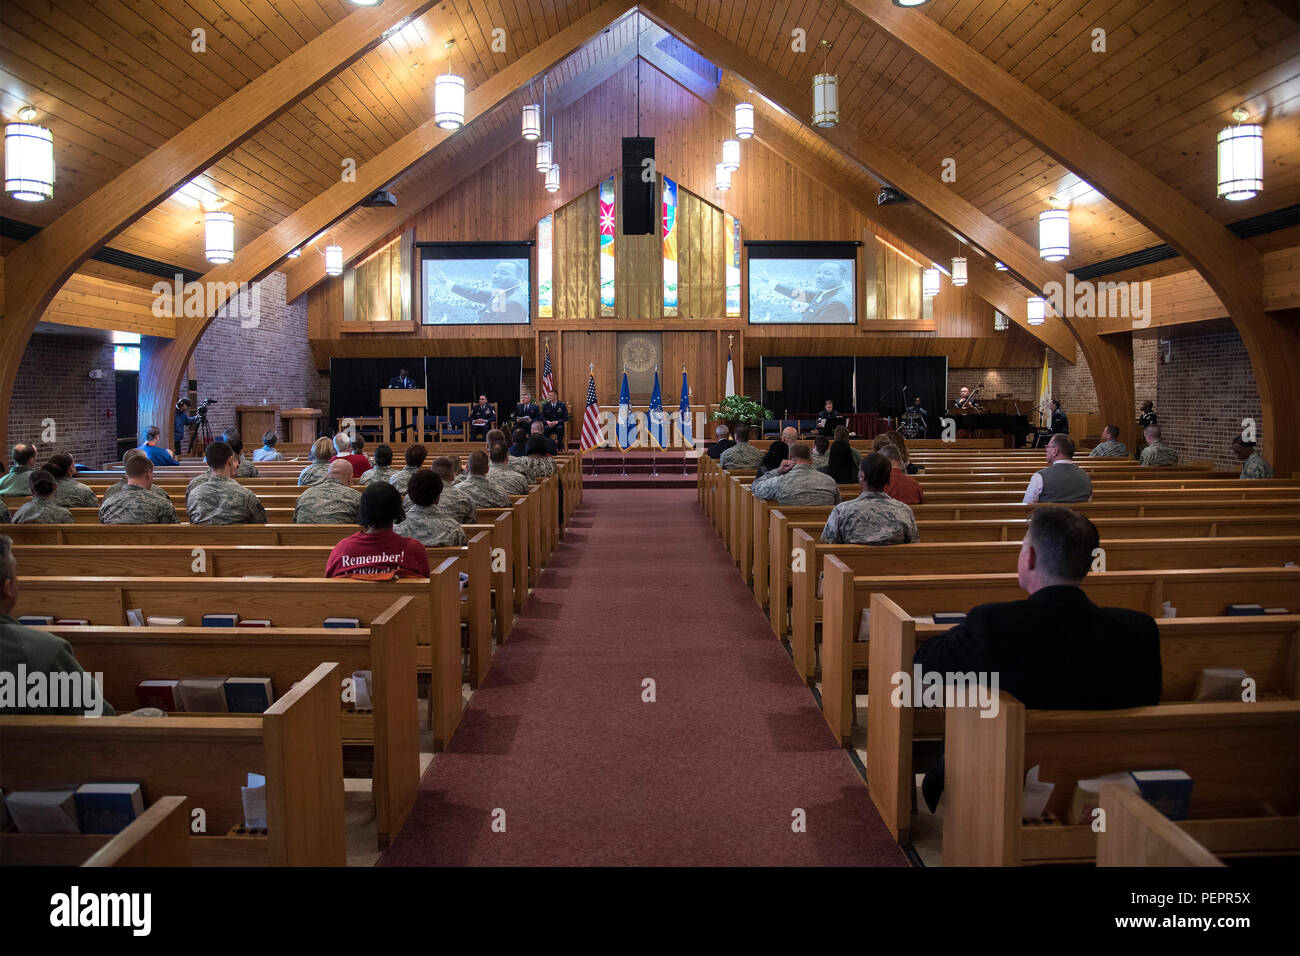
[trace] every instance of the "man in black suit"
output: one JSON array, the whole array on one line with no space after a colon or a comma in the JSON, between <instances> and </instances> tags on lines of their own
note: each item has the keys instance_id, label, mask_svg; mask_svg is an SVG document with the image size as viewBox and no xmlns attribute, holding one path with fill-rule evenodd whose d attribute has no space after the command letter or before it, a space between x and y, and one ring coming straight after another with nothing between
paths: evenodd
<instances>
[{"instance_id":1,"label":"man in black suit","mask_svg":"<svg viewBox=\"0 0 1300 956\"><path fill-rule=\"evenodd\" d=\"M413 389L417 387L416 383L411 379L408 369L401 368L398 376L391 379L387 388Z\"/></svg>"},{"instance_id":2,"label":"man in black suit","mask_svg":"<svg viewBox=\"0 0 1300 956\"><path fill-rule=\"evenodd\" d=\"M717 440L706 448L706 454L715 460L720 459L723 452L735 445L735 441L730 436L730 430L727 425L719 424L715 429L715 435Z\"/></svg>"},{"instance_id":3,"label":"man in black suit","mask_svg":"<svg viewBox=\"0 0 1300 956\"><path fill-rule=\"evenodd\" d=\"M1081 588L1099 541L1097 529L1086 517L1064 507L1042 507L1033 512L1018 558L1018 581L1029 595L1026 600L978 605L954 629L920 644L913 658L924 672L998 674L999 686L1031 709L1110 709L1154 705L1160 701L1162 682L1159 639L1154 619L1143 612L1095 605ZM932 812L943 790L943 758L925 777L921 790Z\"/></svg>"},{"instance_id":4,"label":"man in black suit","mask_svg":"<svg viewBox=\"0 0 1300 956\"><path fill-rule=\"evenodd\" d=\"M517 406L514 413L515 426L529 431L533 422L541 419L541 412L537 404L533 402L529 393L524 391L520 402Z\"/></svg>"},{"instance_id":5,"label":"man in black suit","mask_svg":"<svg viewBox=\"0 0 1300 956\"><path fill-rule=\"evenodd\" d=\"M1052 434L1069 434L1069 428L1068 417L1060 407L1060 404L1057 400L1053 399L1049 401L1050 421L1050 430Z\"/></svg>"},{"instance_id":6,"label":"man in black suit","mask_svg":"<svg viewBox=\"0 0 1300 956\"><path fill-rule=\"evenodd\" d=\"M470 439L483 438L492 427L496 419L496 412L494 406L488 403L486 395L480 395L476 405L471 406L469 415L470 425Z\"/></svg>"},{"instance_id":7,"label":"man in black suit","mask_svg":"<svg viewBox=\"0 0 1300 956\"><path fill-rule=\"evenodd\" d=\"M831 437L834 433L836 427L843 423L843 419L835 409L833 401L829 399L824 402L824 408L817 421L817 430L823 435Z\"/></svg>"},{"instance_id":8,"label":"man in black suit","mask_svg":"<svg viewBox=\"0 0 1300 956\"><path fill-rule=\"evenodd\" d=\"M545 401L541 409L541 418L544 424L544 436L554 440L559 448L563 449L565 445L565 425L569 418L566 402L558 401L554 393L547 393Z\"/></svg>"}]
</instances>

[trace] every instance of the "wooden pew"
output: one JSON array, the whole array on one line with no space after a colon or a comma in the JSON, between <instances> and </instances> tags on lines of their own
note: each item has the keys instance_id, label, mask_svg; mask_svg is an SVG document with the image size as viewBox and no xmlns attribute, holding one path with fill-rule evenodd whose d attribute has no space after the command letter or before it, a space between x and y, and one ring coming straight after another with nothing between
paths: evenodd
<instances>
[{"instance_id":1,"label":"wooden pew","mask_svg":"<svg viewBox=\"0 0 1300 956\"><path fill-rule=\"evenodd\" d=\"M92 868L123 867L170 867L189 866L191 862L189 835L190 822L186 798L179 796L163 796L145 809L144 813L118 834L113 836L81 866Z\"/></svg>"},{"instance_id":2,"label":"wooden pew","mask_svg":"<svg viewBox=\"0 0 1300 956\"><path fill-rule=\"evenodd\" d=\"M1224 867L1223 863L1177 824L1158 811L1137 793L1115 784L1103 784L1100 794L1100 807L1105 813L1105 827L1097 836L1097 865L1104 867Z\"/></svg>"},{"instance_id":3,"label":"wooden pew","mask_svg":"<svg viewBox=\"0 0 1300 956\"><path fill-rule=\"evenodd\" d=\"M948 626L917 623L902 607L882 594L871 595L871 640L865 649L868 659L867 765L872 768L868 778L869 792L887 827L899 842L907 842L914 791L913 740L925 737L942 737L942 710L893 705L891 697L896 686L895 674L913 674L913 658L918 644L948 632ZM1300 698L1300 614L1271 616L1158 619L1162 672L1162 702L1190 702L1202 668L1228 665L1242 668L1255 679L1258 697ZM844 707L853 708L853 697L832 706L827 718L842 724ZM861 663L864 650L861 644L854 648L854 665Z\"/></svg>"},{"instance_id":4,"label":"wooden pew","mask_svg":"<svg viewBox=\"0 0 1300 956\"><path fill-rule=\"evenodd\" d=\"M1227 857L1295 854L1300 848L1300 700L1180 703L1111 711L1031 711L1005 691L1000 692L997 716L983 717L977 708L947 708L943 858L944 866L1007 866L1061 862L1091 862L1097 858L1097 836L1088 825L1064 824L1076 781L1122 770L1180 768L1194 779L1189 819L1177 826L1215 855ZM1046 808L1053 822L1026 825L1021 821L1023 785L1027 769L1038 765L1040 780L1056 784Z\"/></svg>"},{"instance_id":5,"label":"wooden pew","mask_svg":"<svg viewBox=\"0 0 1300 956\"><path fill-rule=\"evenodd\" d=\"M186 793L192 807L204 809L209 835L190 835L190 851L195 865L345 866L342 754L337 707L337 665L326 661L315 668L262 715L227 717L170 716L165 718L29 716L0 717L0 785L7 789L29 789L80 782L119 780L141 783L147 802L167 794ZM38 862L48 865L79 864L108 841L105 837L6 833L0 836L0 859L7 865ZM268 826L265 835L240 833L244 819L240 791L250 771L266 773Z\"/></svg>"},{"instance_id":6,"label":"wooden pew","mask_svg":"<svg viewBox=\"0 0 1300 956\"><path fill-rule=\"evenodd\" d=\"M70 642L78 661L88 672L102 674L104 696L119 714L136 708L135 686L142 680L177 678L219 674L270 677L277 696L286 693L293 683L323 658L337 662L340 682L349 681L353 672L372 671L371 708L367 713L339 702L341 739L344 746L362 744L374 747L373 796L379 849L384 849L400 829L415 802L420 772L415 647L415 599L401 596L364 629L289 628L251 629L247 628L51 627L46 630Z\"/></svg>"}]
</instances>

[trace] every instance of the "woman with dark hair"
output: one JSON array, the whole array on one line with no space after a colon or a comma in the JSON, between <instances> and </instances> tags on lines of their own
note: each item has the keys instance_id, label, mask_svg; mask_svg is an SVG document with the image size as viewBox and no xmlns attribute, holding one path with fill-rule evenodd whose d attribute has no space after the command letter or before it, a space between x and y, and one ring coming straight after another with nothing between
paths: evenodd
<instances>
[{"instance_id":1,"label":"woman with dark hair","mask_svg":"<svg viewBox=\"0 0 1300 956\"><path fill-rule=\"evenodd\" d=\"M385 580L397 577L427 577L430 573L427 552L420 541L395 533L392 526L405 518L400 492L389 482L376 482L366 486L359 505L360 531L340 541L334 548L327 562L326 577L348 576L374 580Z\"/></svg>"},{"instance_id":2,"label":"woman with dark hair","mask_svg":"<svg viewBox=\"0 0 1300 956\"><path fill-rule=\"evenodd\" d=\"M392 467L393 457L393 449L387 444L382 444L377 447L374 458L374 467L366 471L358 480L360 484L367 485L374 481L381 481L388 482L394 471Z\"/></svg>"},{"instance_id":3,"label":"woman with dark hair","mask_svg":"<svg viewBox=\"0 0 1300 956\"><path fill-rule=\"evenodd\" d=\"M58 452L53 454L43 468L55 478L56 487L52 502L65 508L78 507L98 507L100 502L90 487L75 480L73 476L75 469L72 456L65 452Z\"/></svg>"},{"instance_id":4,"label":"woman with dark hair","mask_svg":"<svg viewBox=\"0 0 1300 956\"><path fill-rule=\"evenodd\" d=\"M770 471L776 470L789 456L789 446L783 441L778 439L773 441L757 467L756 478L760 478Z\"/></svg>"},{"instance_id":5,"label":"woman with dark hair","mask_svg":"<svg viewBox=\"0 0 1300 956\"><path fill-rule=\"evenodd\" d=\"M851 446L847 442L837 440L830 444L828 465L820 470L834 479L837 484L846 484L850 485L858 483L858 465L854 463Z\"/></svg>"}]
</instances>

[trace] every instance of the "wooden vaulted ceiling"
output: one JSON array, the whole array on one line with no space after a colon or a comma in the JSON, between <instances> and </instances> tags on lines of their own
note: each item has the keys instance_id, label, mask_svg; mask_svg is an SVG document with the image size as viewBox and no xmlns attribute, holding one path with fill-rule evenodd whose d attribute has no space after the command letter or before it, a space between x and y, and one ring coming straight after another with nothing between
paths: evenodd
<instances>
[{"instance_id":1,"label":"wooden vaulted ceiling","mask_svg":"<svg viewBox=\"0 0 1300 956\"><path fill-rule=\"evenodd\" d=\"M911 14L928 17L1158 176L1222 223L1289 205L1300 191L1300 57L1297 24L1266 0L1061 0L934 0ZM0 112L11 120L21 105L32 104L55 133L58 174L54 200L35 204L0 200L0 216L45 226L260 74L357 8L343 0L75 0L55 5L21 0L7 5L0 45ZM840 76L841 121L939 178L945 158L956 160L955 193L1029 243L1036 244L1036 217L1053 195L1072 199L1072 253L1065 266L1085 265L1161 243L1160 239L842 1L800 0L785 3L665 1L742 49L811 97L811 77L823 67L817 41L830 37L829 69ZM596 1L447 0L390 35L382 44L283 113L197 178L198 187L221 197L236 215L238 249L338 181L345 156L363 164L431 117L433 78L446 67L445 38L454 37L453 65L472 89L597 6ZM1243 204L1214 198L1214 134L1242 102L1265 123L1265 193ZM205 272L198 201L181 196L163 202L112 240L114 248ZM513 121L528 91L522 90L487 117L453 137L437 163L452 162ZM829 162L844 164L837 150L795 118L757 101L761 123L772 123ZM621 48L635 21L624 20L617 35L607 35L555 71L562 84ZM436 176L438 165L408 173L404 189ZM1093 29L1106 29L1107 53L1092 53ZM792 50L791 30L806 30L808 53ZM206 52L192 52L190 32L206 30ZM492 30L505 29L506 50L492 50ZM723 86L737 96L745 91L729 76ZM934 220L912 207L903 216Z\"/></svg>"}]
</instances>

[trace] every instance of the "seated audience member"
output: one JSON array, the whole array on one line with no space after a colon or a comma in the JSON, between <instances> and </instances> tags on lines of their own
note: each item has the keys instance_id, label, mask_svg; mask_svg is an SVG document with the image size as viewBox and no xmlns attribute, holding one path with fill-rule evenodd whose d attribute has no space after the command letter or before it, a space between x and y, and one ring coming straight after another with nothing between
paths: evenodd
<instances>
[{"instance_id":1,"label":"seated audience member","mask_svg":"<svg viewBox=\"0 0 1300 956\"><path fill-rule=\"evenodd\" d=\"M153 486L153 463L146 455L127 456L124 461L125 484L118 490L108 489L99 510L99 519L102 524L177 524L176 510L169 496Z\"/></svg>"},{"instance_id":2,"label":"seated audience member","mask_svg":"<svg viewBox=\"0 0 1300 956\"><path fill-rule=\"evenodd\" d=\"M789 458L789 447L784 440L775 440L771 444L757 466L756 477L760 478L770 472L774 471Z\"/></svg>"},{"instance_id":3,"label":"seated audience member","mask_svg":"<svg viewBox=\"0 0 1300 956\"><path fill-rule=\"evenodd\" d=\"M512 434L512 443L509 449L509 453L510 457L520 459L524 458L527 454L526 447L529 434L524 428L515 428Z\"/></svg>"},{"instance_id":4,"label":"seated audience member","mask_svg":"<svg viewBox=\"0 0 1300 956\"><path fill-rule=\"evenodd\" d=\"M76 507L98 507L99 501L90 487L74 480L75 468L72 457L65 452L56 452L43 467L47 471L55 478L56 485L54 503L67 508Z\"/></svg>"},{"instance_id":5,"label":"seated audience member","mask_svg":"<svg viewBox=\"0 0 1300 956\"><path fill-rule=\"evenodd\" d=\"M392 467L393 455L393 449L387 444L380 444L376 449L374 460L374 466L365 472L358 480L361 485L367 485L374 481L389 481L394 472Z\"/></svg>"},{"instance_id":6,"label":"seated audience member","mask_svg":"<svg viewBox=\"0 0 1300 956\"><path fill-rule=\"evenodd\" d=\"M488 479L509 495L527 495L529 486L528 477L510 463L508 449L504 442L498 442L491 447Z\"/></svg>"},{"instance_id":7,"label":"seated audience member","mask_svg":"<svg viewBox=\"0 0 1300 956\"><path fill-rule=\"evenodd\" d=\"M1089 457L1098 458L1124 458L1128 456L1128 448L1118 440L1119 434L1118 426L1108 425L1103 428L1100 442L1089 452Z\"/></svg>"},{"instance_id":8,"label":"seated audience member","mask_svg":"<svg viewBox=\"0 0 1300 956\"><path fill-rule=\"evenodd\" d=\"M1234 438L1232 445L1232 452L1237 459L1242 462L1241 479L1269 479L1273 478L1272 466L1259 454L1255 442L1247 442L1239 435Z\"/></svg>"},{"instance_id":9,"label":"seated audience member","mask_svg":"<svg viewBox=\"0 0 1300 956\"><path fill-rule=\"evenodd\" d=\"M326 479L308 487L299 495L294 511L294 524L357 524L361 493L351 486L352 476L352 465L345 459L339 458L330 462Z\"/></svg>"},{"instance_id":10,"label":"seated audience member","mask_svg":"<svg viewBox=\"0 0 1300 956\"><path fill-rule=\"evenodd\" d=\"M467 544L467 537L461 524L455 518L436 507L444 489L441 477L433 471L423 469L410 478L407 491L412 504L405 509L405 517L395 528L396 533L414 538L426 547L458 546Z\"/></svg>"},{"instance_id":11,"label":"seated audience member","mask_svg":"<svg viewBox=\"0 0 1300 956\"><path fill-rule=\"evenodd\" d=\"M892 445L898 450L903 462L906 474L914 475L924 470L922 467L911 463L906 441L906 437L896 430L890 430L876 436L873 440L873 451L878 451L886 444Z\"/></svg>"},{"instance_id":12,"label":"seated audience member","mask_svg":"<svg viewBox=\"0 0 1300 956\"><path fill-rule=\"evenodd\" d=\"M73 523L75 519L70 511L56 503L55 496L57 484L53 476L45 469L38 469L31 475L30 484L31 500L23 504L15 513L12 520L13 524L37 523L56 524Z\"/></svg>"},{"instance_id":13,"label":"seated audience member","mask_svg":"<svg viewBox=\"0 0 1300 956\"><path fill-rule=\"evenodd\" d=\"M457 487L453 487L455 471L451 458L447 456L432 459L430 468L442 480L442 489L437 506L438 510L450 516L460 524L473 524L478 522L477 511L473 501Z\"/></svg>"},{"instance_id":14,"label":"seated audience member","mask_svg":"<svg viewBox=\"0 0 1300 956\"><path fill-rule=\"evenodd\" d=\"M160 446L161 430L156 426L149 426L146 431L146 439L140 450L144 452L155 466L175 466L180 464L179 460L174 456L170 450Z\"/></svg>"},{"instance_id":15,"label":"seated audience member","mask_svg":"<svg viewBox=\"0 0 1300 956\"><path fill-rule=\"evenodd\" d=\"M470 433L469 438L472 440L486 436L487 432L492 429L492 423L496 421L496 411L494 406L487 401L486 395L480 395L477 403L472 406L469 413Z\"/></svg>"},{"instance_id":16,"label":"seated audience member","mask_svg":"<svg viewBox=\"0 0 1300 956\"><path fill-rule=\"evenodd\" d=\"M720 459L723 453L734 446L735 442L730 436L730 429L725 424L718 424L715 429L716 441L706 448L706 454L715 460Z\"/></svg>"},{"instance_id":17,"label":"seated audience member","mask_svg":"<svg viewBox=\"0 0 1300 956\"><path fill-rule=\"evenodd\" d=\"M334 437L334 446L337 452L336 457L330 461L342 459L348 461L352 466L354 479L358 479L370 469L371 463L365 455L353 450L353 443L346 434L340 433Z\"/></svg>"},{"instance_id":18,"label":"seated audience member","mask_svg":"<svg viewBox=\"0 0 1300 956\"><path fill-rule=\"evenodd\" d=\"M749 443L750 433L750 426L742 424L738 426L735 433L736 443L721 455L719 463L723 469L728 471L753 469L757 468L763 457L763 453Z\"/></svg>"},{"instance_id":19,"label":"seated audience member","mask_svg":"<svg viewBox=\"0 0 1300 956\"><path fill-rule=\"evenodd\" d=\"M277 450L278 436L274 430L269 430L263 434L263 446L254 451L252 456L253 462L270 461L279 461L284 460L284 456Z\"/></svg>"},{"instance_id":20,"label":"seated audience member","mask_svg":"<svg viewBox=\"0 0 1300 956\"><path fill-rule=\"evenodd\" d=\"M102 497L102 501L106 501L124 489L128 483L126 475L126 466L129 461L139 458L149 461L149 457L139 448L131 448L124 453L122 461L123 467L123 477L107 488ZM167 493L160 488L152 487L152 478L150 484L151 493L168 499Z\"/></svg>"},{"instance_id":21,"label":"seated audience member","mask_svg":"<svg viewBox=\"0 0 1300 956\"><path fill-rule=\"evenodd\" d=\"M1098 531L1088 518L1067 508L1044 507L1032 513L1018 558L1018 583L1029 595L1027 600L984 604L972 608L963 622L942 635L922 642L913 658L925 673L954 673L999 674L999 686L1031 709L1097 710L1159 704L1162 687L1159 635L1154 620L1143 612L1095 605L1081 587L1099 543ZM926 776L921 790L933 812L943 788L943 759Z\"/></svg>"},{"instance_id":22,"label":"seated audience member","mask_svg":"<svg viewBox=\"0 0 1300 956\"><path fill-rule=\"evenodd\" d=\"M832 442L842 442L850 448L851 454L855 467L861 464L861 453L856 449L852 448L850 439L851 437L848 428L844 426L838 426L834 431L831 438ZM856 481L856 477L852 480Z\"/></svg>"},{"instance_id":23,"label":"seated audience member","mask_svg":"<svg viewBox=\"0 0 1300 956\"><path fill-rule=\"evenodd\" d=\"M407 446L404 453L405 465L401 470L391 475L388 479L389 483L401 493L406 493L410 479L421 470L428 454L427 446L421 444L413 444Z\"/></svg>"},{"instance_id":24,"label":"seated audience member","mask_svg":"<svg viewBox=\"0 0 1300 956\"><path fill-rule=\"evenodd\" d=\"M240 461L225 441L213 441L205 451L205 459L212 473L207 479L187 492L186 505L191 524L224 525L247 523L264 524L268 521L265 509L255 494L248 488L234 480Z\"/></svg>"},{"instance_id":25,"label":"seated audience member","mask_svg":"<svg viewBox=\"0 0 1300 956\"><path fill-rule=\"evenodd\" d=\"M923 503L923 492L919 483L907 474L900 450L894 444L884 444L878 451L891 462L890 478L885 490L890 497L909 505L918 505Z\"/></svg>"},{"instance_id":26,"label":"seated audience member","mask_svg":"<svg viewBox=\"0 0 1300 956\"><path fill-rule=\"evenodd\" d=\"M455 488L470 500L476 508L509 508L511 504L509 496L501 486L489 479L490 463L488 454L480 450L475 450L468 455L468 476Z\"/></svg>"},{"instance_id":27,"label":"seated audience member","mask_svg":"<svg viewBox=\"0 0 1300 956\"><path fill-rule=\"evenodd\" d=\"M494 428L487 432L485 439L485 445L489 452L493 445L500 443L508 445L507 437L502 429Z\"/></svg>"},{"instance_id":28,"label":"seated audience member","mask_svg":"<svg viewBox=\"0 0 1300 956\"><path fill-rule=\"evenodd\" d=\"M529 437L526 446L526 456L519 466L521 471L526 475L530 482L539 482L543 479L555 473L556 467L554 460L547 454L544 436L539 434Z\"/></svg>"},{"instance_id":29,"label":"seated audience member","mask_svg":"<svg viewBox=\"0 0 1300 956\"><path fill-rule=\"evenodd\" d=\"M453 477L452 483L457 484L463 481L467 475L458 454L450 453L444 456L450 464Z\"/></svg>"},{"instance_id":30,"label":"seated audience member","mask_svg":"<svg viewBox=\"0 0 1300 956\"><path fill-rule=\"evenodd\" d=\"M835 506L831 513L820 538L821 543L836 544L869 544L876 545L917 542L919 538L914 515L910 507L888 496L885 492L892 469L889 459L878 453L873 452L861 461L859 477L861 493L858 497Z\"/></svg>"},{"instance_id":31,"label":"seated audience member","mask_svg":"<svg viewBox=\"0 0 1300 956\"><path fill-rule=\"evenodd\" d=\"M786 444L788 448L792 448L799 440L798 431L794 426L788 426L782 429L780 440Z\"/></svg>"},{"instance_id":32,"label":"seated audience member","mask_svg":"<svg viewBox=\"0 0 1300 956\"><path fill-rule=\"evenodd\" d=\"M1144 466L1160 467L1177 466L1179 459L1176 449L1161 440L1161 427L1157 424L1147 426L1144 430L1146 445L1142 450L1140 457L1140 464Z\"/></svg>"},{"instance_id":33,"label":"seated audience member","mask_svg":"<svg viewBox=\"0 0 1300 956\"><path fill-rule=\"evenodd\" d=\"M1056 434L1050 438L1044 452L1048 467L1040 470L1031 477L1022 503L1049 502L1073 503L1090 501L1092 492L1091 481L1087 473L1072 461L1075 449L1074 442L1068 435Z\"/></svg>"},{"instance_id":34,"label":"seated audience member","mask_svg":"<svg viewBox=\"0 0 1300 956\"><path fill-rule=\"evenodd\" d=\"M544 441L547 454L551 456L557 455L559 451L558 446L554 440L545 435L545 424L541 421L535 421L530 427L530 439L534 436L541 436Z\"/></svg>"},{"instance_id":35,"label":"seated audience member","mask_svg":"<svg viewBox=\"0 0 1300 956\"><path fill-rule=\"evenodd\" d=\"M25 496L31 494L29 482L34 466L36 450L32 444L18 443L13 446L11 458L11 469L0 480L0 496Z\"/></svg>"},{"instance_id":36,"label":"seated audience member","mask_svg":"<svg viewBox=\"0 0 1300 956\"><path fill-rule=\"evenodd\" d=\"M239 464L235 476L236 478L261 477L254 464L243 456L242 450L243 446L241 433L238 429L232 428L224 432L221 440L226 442L239 460Z\"/></svg>"},{"instance_id":37,"label":"seated audience member","mask_svg":"<svg viewBox=\"0 0 1300 956\"><path fill-rule=\"evenodd\" d=\"M805 443L796 442L790 449L788 459L782 461L777 468L756 479L751 486L755 499L774 501L780 505L797 506L838 505L841 501L841 495L834 479L816 470L812 465L810 448Z\"/></svg>"},{"instance_id":38,"label":"seated audience member","mask_svg":"<svg viewBox=\"0 0 1300 956\"><path fill-rule=\"evenodd\" d=\"M300 472L297 482L299 488L325 480L328 472L328 464L334 452L334 446L330 439L325 436L316 440L309 451L310 464Z\"/></svg>"},{"instance_id":39,"label":"seated audience member","mask_svg":"<svg viewBox=\"0 0 1300 956\"><path fill-rule=\"evenodd\" d=\"M0 534L0 671L8 675L10 685L16 681L21 664L28 678L37 673L46 675L49 686L66 683L66 679L60 681L56 675L72 675L79 686L84 686L82 676L86 672L77 661L68 642L47 632L21 625L12 615L18 596L18 580L12 540ZM56 707L34 708L30 707L0 706L3 715L38 714L79 716L88 713L88 706L60 708ZM114 709L102 696L102 688L97 698L102 703L102 716L116 716Z\"/></svg>"},{"instance_id":40,"label":"seated audience member","mask_svg":"<svg viewBox=\"0 0 1300 956\"><path fill-rule=\"evenodd\" d=\"M824 469L829 463L829 454L830 440L825 435L817 434L814 439L813 452L811 458L812 463L814 467L820 470Z\"/></svg>"},{"instance_id":41,"label":"seated audience member","mask_svg":"<svg viewBox=\"0 0 1300 956\"><path fill-rule=\"evenodd\" d=\"M373 481L361 494L358 519L361 530L340 541L334 548L327 562L325 577L343 576L376 579L387 579L395 577L429 577L428 553L420 542L394 532L394 525L403 519L401 493L390 483Z\"/></svg>"},{"instance_id":42,"label":"seated audience member","mask_svg":"<svg viewBox=\"0 0 1300 956\"><path fill-rule=\"evenodd\" d=\"M836 440L829 445L827 465L820 470L838 484L853 484L858 481L859 465L855 463L851 446L845 441Z\"/></svg>"}]
</instances>

